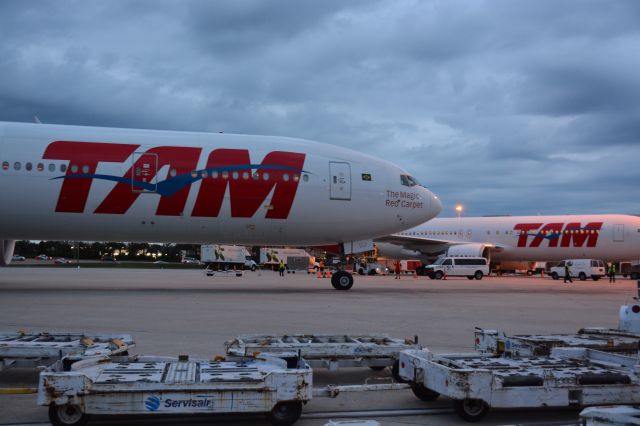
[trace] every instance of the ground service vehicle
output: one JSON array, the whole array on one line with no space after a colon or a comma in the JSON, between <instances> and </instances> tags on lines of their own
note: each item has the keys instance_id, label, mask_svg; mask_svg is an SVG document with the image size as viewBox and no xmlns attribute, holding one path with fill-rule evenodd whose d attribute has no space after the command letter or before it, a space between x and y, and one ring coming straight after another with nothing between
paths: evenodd
<instances>
[{"instance_id":1,"label":"ground service vehicle","mask_svg":"<svg viewBox=\"0 0 640 426\"><path fill-rule=\"evenodd\" d=\"M208 133L142 130L0 122L0 263L3 267L11 262L16 240L122 241L141 242L174 242L201 244L214 241L220 244L306 246L339 245L344 249L347 242L356 242L401 231L433 218L443 209L439 199L405 171L389 162L349 149L294 138ZM342 269L331 277L334 289L347 290L353 286L353 276ZM354 222L353 217L365 218Z\"/></svg>"},{"instance_id":2,"label":"ground service vehicle","mask_svg":"<svg viewBox=\"0 0 640 426\"><path fill-rule=\"evenodd\" d=\"M360 275L386 275L389 273L389 269L383 266L376 262L360 261L355 264L355 271Z\"/></svg>"},{"instance_id":3,"label":"ground service vehicle","mask_svg":"<svg viewBox=\"0 0 640 426\"><path fill-rule=\"evenodd\" d=\"M474 279L481 280L483 276L489 274L489 265L487 259L482 257L442 257L432 264L424 267L424 274L433 279L441 279L446 276L466 276L469 280Z\"/></svg>"},{"instance_id":4,"label":"ground service vehicle","mask_svg":"<svg viewBox=\"0 0 640 426\"><path fill-rule=\"evenodd\" d=\"M287 264L287 259L290 257L303 258L301 257L307 258L307 267L303 269L313 268L315 260L315 258L308 253L305 249L284 247L283 248L271 247L262 247L260 250L260 265L266 268L277 269L281 261Z\"/></svg>"},{"instance_id":5,"label":"ground service vehicle","mask_svg":"<svg viewBox=\"0 0 640 426\"><path fill-rule=\"evenodd\" d=\"M557 280L565 275L565 265L569 266L572 279L573 278L578 278L582 281L585 281L588 277L596 281L606 275L607 264L601 260L591 259L568 259L562 261L557 265L549 269L549 275L555 280Z\"/></svg>"},{"instance_id":6,"label":"ground service vehicle","mask_svg":"<svg viewBox=\"0 0 640 426\"><path fill-rule=\"evenodd\" d=\"M244 246L224 245L210 244L208 245L201 245L201 262L213 266L214 269L248 269L255 271L257 267L256 262L252 259L248 250Z\"/></svg>"}]
</instances>

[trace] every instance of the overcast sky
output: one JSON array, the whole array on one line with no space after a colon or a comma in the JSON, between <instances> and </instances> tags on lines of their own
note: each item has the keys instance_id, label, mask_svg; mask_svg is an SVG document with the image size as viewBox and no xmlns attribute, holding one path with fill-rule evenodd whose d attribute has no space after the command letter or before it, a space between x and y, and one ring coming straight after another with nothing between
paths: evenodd
<instances>
[{"instance_id":1,"label":"overcast sky","mask_svg":"<svg viewBox=\"0 0 640 426\"><path fill-rule=\"evenodd\" d=\"M640 213L640 1L480 0L406 1L257 0L201 1L12 1L0 1L0 121L32 121L35 114L46 123L279 135L307 138L363 151L401 165L442 198L444 207L441 217L454 216L455 203L463 203L466 216L499 214Z\"/></svg>"}]
</instances>

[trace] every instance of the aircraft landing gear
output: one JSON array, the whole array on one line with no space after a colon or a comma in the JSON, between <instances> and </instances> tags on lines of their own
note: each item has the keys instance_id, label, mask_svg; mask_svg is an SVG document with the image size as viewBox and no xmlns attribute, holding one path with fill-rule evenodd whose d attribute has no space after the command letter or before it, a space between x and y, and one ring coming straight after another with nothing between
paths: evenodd
<instances>
[{"instance_id":1,"label":"aircraft landing gear","mask_svg":"<svg viewBox=\"0 0 640 426\"><path fill-rule=\"evenodd\" d=\"M331 278L331 283L333 287L337 290L349 290L353 285L354 280L352 274L343 270L335 272Z\"/></svg>"},{"instance_id":2,"label":"aircraft landing gear","mask_svg":"<svg viewBox=\"0 0 640 426\"><path fill-rule=\"evenodd\" d=\"M339 249L340 263L338 267L339 270L331 276L331 283L335 290L349 290L353 286L354 280L352 274L344 270L344 265L346 265L346 258L345 254L344 245L340 242Z\"/></svg>"}]
</instances>

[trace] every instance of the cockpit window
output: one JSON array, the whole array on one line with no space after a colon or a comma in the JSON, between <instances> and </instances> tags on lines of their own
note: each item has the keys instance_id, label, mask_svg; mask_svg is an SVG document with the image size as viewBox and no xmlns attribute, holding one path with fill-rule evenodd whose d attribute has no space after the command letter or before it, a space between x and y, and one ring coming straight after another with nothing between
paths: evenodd
<instances>
[{"instance_id":1,"label":"cockpit window","mask_svg":"<svg viewBox=\"0 0 640 426\"><path fill-rule=\"evenodd\" d=\"M402 185L410 187L415 186L421 186L421 184L413 177L409 175L400 175Z\"/></svg>"}]
</instances>

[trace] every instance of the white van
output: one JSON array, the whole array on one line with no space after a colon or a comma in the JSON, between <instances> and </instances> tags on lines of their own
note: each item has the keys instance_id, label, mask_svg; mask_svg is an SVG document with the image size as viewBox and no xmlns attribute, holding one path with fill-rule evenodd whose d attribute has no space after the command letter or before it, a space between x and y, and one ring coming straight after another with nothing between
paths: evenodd
<instances>
[{"instance_id":1,"label":"white van","mask_svg":"<svg viewBox=\"0 0 640 426\"><path fill-rule=\"evenodd\" d=\"M446 276L465 276L470 280L474 279L481 280L483 276L489 274L489 264L486 258L482 257L442 257L432 264L424 267L425 276L426 275L433 279L441 279Z\"/></svg>"},{"instance_id":2,"label":"white van","mask_svg":"<svg viewBox=\"0 0 640 426\"><path fill-rule=\"evenodd\" d=\"M569 265L572 278L578 278L583 281L590 277L595 281L606 275L606 264L604 261L595 259L568 259L560 262L557 266L550 268L549 273L554 280L557 280L565 275L565 264Z\"/></svg>"}]
</instances>

